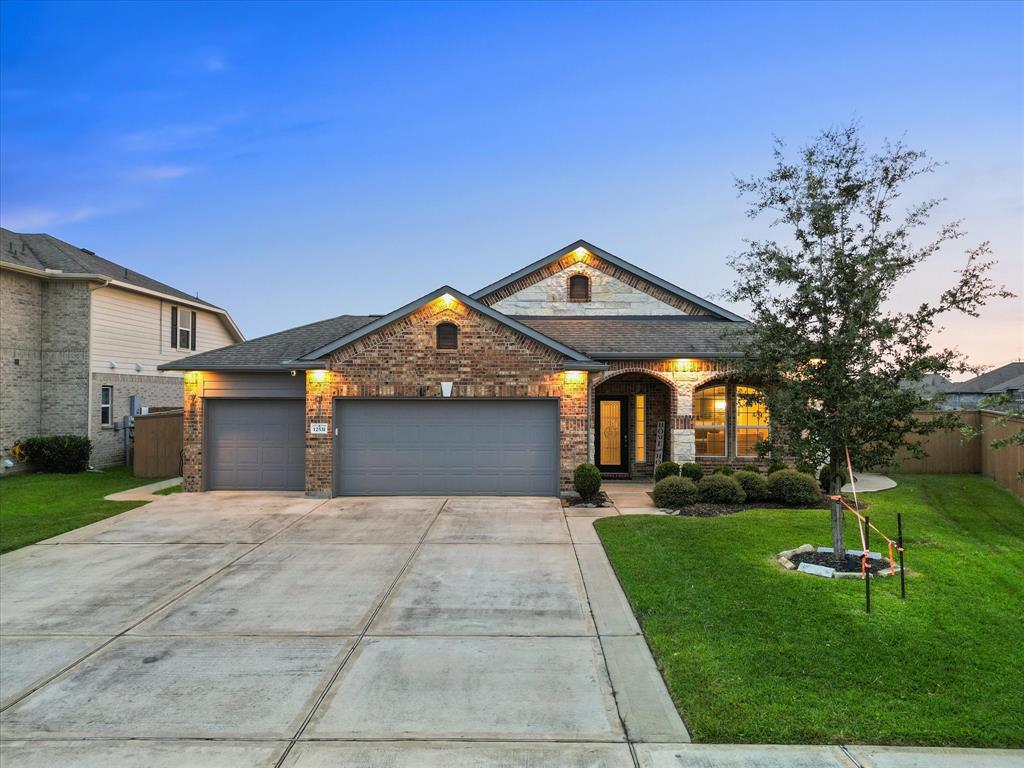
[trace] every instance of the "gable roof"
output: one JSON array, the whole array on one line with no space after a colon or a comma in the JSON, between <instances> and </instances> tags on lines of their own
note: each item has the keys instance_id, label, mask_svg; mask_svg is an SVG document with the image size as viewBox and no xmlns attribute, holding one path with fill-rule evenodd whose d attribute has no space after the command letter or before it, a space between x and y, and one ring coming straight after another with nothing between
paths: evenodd
<instances>
[{"instance_id":1,"label":"gable roof","mask_svg":"<svg viewBox=\"0 0 1024 768\"><path fill-rule=\"evenodd\" d=\"M1024 374L1024 361L1009 363L986 373L963 382L955 382L948 384L945 388L945 392L966 394L975 393L1000 392L1004 390L1000 385Z\"/></svg>"},{"instance_id":2,"label":"gable roof","mask_svg":"<svg viewBox=\"0 0 1024 768\"><path fill-rule=\"evenodd\" d=\"M1024 374L1002 382L985 390L985 394L1000 394L1008 390L1019 390L1024 389Z\"/></svg>"},{"instance_id":3,"label":"gable roof","mask_svg":"<svg viewBox=\"0 0 1024 768\"><path fill-rule=\"evenodd\" d=\"M224 317L230 330L240 341L244 337L225 309L97 255L91 251L77 247L47 234L22 234L0 227L0 265L46 279L100 280L125 289L155 294L190 305L206 309Z\"/></svg>"},{"instance_id":4,"label":"gable roof","mask_svg":"<svg viewBox=\"0 0 1024 768\"><path fill-rule=\"evenodd\" d=\"M699 316L675 315L617 316L516 316L515 319L546 335L582 352L595 359L632 359L706 357L726 358L741 356L739 349L746 340L751 325Z\"/></svg>"},{"instance_id":5,"label":"gable roof","mask_svg":"<svg viewBox=\"0 0 1024 768\"><path fill-rule=\"evenodd\" d=\"M744 318L729 311L724 308L685 290L584 240L581 239L471 294L473 299L479 300L524 277L557 261L578 248L583 248L599 258L680 298L704 309L720 319L743 322Z\"/></svg>"},{"instance_id":6,"label":"gable roof","mask_svg":"<svg viewBox=\"0 0 1024 768\"><path fill-rule=\"evenodd\" d=\"M539 332L532 328L481 303L449 286L445 285L400 308L301 356L302 361L311 362L323 357L368 335L418 310L430 302L447 294L457 299L470 308L511 329L563 355L570 360L584 367L604 368L584 354Z\"/></svg>"},{"instance_id":7,"label":"gable roof","mask_svg":"<svg viewBox=\"0 0 1024 768\"><path fill-rule=\"evenodd\" d=\"M343 315L289 329L221 348L200 353L166 363L157 367L161 370L179 370L244 371L254 372L286 370L290 368L314 367L296 364L296 358L313 349L320 347L377 319L380 315Z\"/></svg>"}]
</instances>

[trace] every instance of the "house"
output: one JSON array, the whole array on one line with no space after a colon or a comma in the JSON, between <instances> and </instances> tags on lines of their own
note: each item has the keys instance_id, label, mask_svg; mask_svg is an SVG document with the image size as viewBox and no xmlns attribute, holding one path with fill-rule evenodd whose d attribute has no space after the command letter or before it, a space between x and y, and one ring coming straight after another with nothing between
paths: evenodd
<instances>
[{"instance_id":1,"label":"house","mask_svg":"<svg viewBox=\"0 0 1024 768\"><path fill-rule=\"evenodd\" d=\"M241 333L226 310L46 234L19 234L3 228L0 232L0 450L5 473L23 468L11 459L12 443L31 436L58 434L88 435L94 443L90 462L97 467L125 462L124 417L129 415L132 395L145 407L182 407L181 372L158 370L158 366L192 351L201 352L244 340Z\"/></svg>"},{"instance_id":2,"label":"house","mask_svg":"<svg viewBox=\"0 0 1024 768\"><path fill-rule=\"evenodd\" d=\"M931 395L935 397L942 409L976 409L981 407L981 400L1006 394L1017 407L1024 405L1024 362L1012 362L962 382L933 382ZM987 407L997 410L1004 410L1012 405L991 405Z\"/></svg>"},{"instance_id":3,"label":"house","mask_svg":"<svg viewBox=\"0 0 1024 768\"><path fill-rule=\"evenodd\" d=\"M577 241L469 295L445 285L385 315L344 315L161 365L162 369L185 372L184 489L303 489L312 496L367 494L554 494L570 489L575 466L593 460L606 478L648 477L660 460L740 464L758 462L755 445L768 435L765 411L741 397L746 387L728 374L748 324L741 317L585 241Z\"/></svg>"}]
</instances>

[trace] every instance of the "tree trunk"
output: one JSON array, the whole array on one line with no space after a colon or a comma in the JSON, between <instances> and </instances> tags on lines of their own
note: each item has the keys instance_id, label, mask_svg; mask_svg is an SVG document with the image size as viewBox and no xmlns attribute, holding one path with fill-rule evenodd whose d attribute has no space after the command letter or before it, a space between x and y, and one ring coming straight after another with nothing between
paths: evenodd
<instances>
[{"instance_id":1,"label":"tree trunk","mask_svg":"<svg viewBox=\"0 0 1024 768\"><path fill-rule=\"evenodd\" d=\"M831 519L833 556L838 564L845 556L844 531L844 510L839 501L831 501ZM839 472L839 452L833 449L830 453L829 467L831 495L838 496L841 490L841 478Z\"/></svg>"}]
</instances>

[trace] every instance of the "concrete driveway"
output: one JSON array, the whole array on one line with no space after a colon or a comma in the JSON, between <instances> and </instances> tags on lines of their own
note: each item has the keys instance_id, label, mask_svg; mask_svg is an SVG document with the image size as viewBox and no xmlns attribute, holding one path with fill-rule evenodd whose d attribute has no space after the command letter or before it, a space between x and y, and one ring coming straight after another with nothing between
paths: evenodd
<instances>
[{"instance_id":1,"label":"concrete driveway","mask_svg":"<svg viewBox=\"0 0 1024 768\"><path fill-rule=\"evenodd\" d=\"M673 765L674 748L689 740L593 530L593 516L566 516L557 500L522 498L349 498L318 501L289 494L218 493L170 495L144 507L0 558L0 683L2 752L5 766L97 765L194 766L571 766L611 767ZM582 515L616 512L592 508Z\"/></svg>"}]
</instances>

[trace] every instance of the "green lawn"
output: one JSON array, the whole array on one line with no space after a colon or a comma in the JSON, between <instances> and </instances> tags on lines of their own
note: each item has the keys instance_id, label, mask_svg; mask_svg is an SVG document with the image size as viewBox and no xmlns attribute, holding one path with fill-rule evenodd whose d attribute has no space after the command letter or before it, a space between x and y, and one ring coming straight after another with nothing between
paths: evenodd
<instances>
[{"instance_id":1,"label":"green lawn","mask_svg":"<svg viewBox=\"0 0 1024 768\"><path fill-rule=\"evenodd\" d=\"M153 492L155 496L156 495L169 495L178 493L182 492L182 486L179 482L179 484L158 490Z\"/></svg>"},{"instance_id":2,"label":"green lawn","mask_svg":"<svg viewBox=\"0 0 1024 768\"><path fill-rule=\"evenodd\" d=\"M70 475L52 474L19 474L0 479L0 553L28 545L143 505L146 501L104 501L105 495L154 482L150 479L135 478L128 467L116 467L97 472L88 472Z\"/></svg>"},{"instance_id":3,"label":"green lawn","mask_svg":"<svg viewBox=\"0 0 1024 768\"><path fill-rule=\"evenodd\" d=\"M896 532L895 512L903 511L909 573L906 602L898 599L898 578L872 580L872 614L865 615L862 580L828 580L783 570L774 562L773 553L805 543L829 544L828 511L751 510L719 518L628 516L604 518L595 524L681 713L696 742L852 743L1022 747L1024 738L1024 502L981 476L899 476L899 488L869 496L871 521L884 531ZM848 546L857 547L855 527L849 524Z\"/></svg>"}]
</instances>

